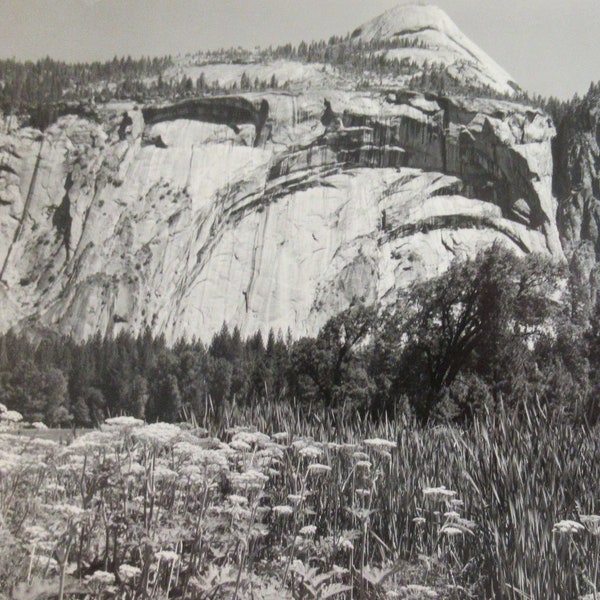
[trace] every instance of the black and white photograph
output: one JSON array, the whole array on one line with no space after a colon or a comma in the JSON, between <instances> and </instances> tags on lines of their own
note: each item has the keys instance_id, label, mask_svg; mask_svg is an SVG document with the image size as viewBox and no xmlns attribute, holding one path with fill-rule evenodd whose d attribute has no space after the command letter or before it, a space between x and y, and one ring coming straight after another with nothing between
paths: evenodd
<instances>
[{"instance_id":1,"label":"black and white photograph","mask_svg":"<svg viewBox=\"0 0 600 600\"><path fill-rule=\"evenodd\" d=\"M600 600L600 0L0 0L0 600Z\"/></svg>"}]
</instances>

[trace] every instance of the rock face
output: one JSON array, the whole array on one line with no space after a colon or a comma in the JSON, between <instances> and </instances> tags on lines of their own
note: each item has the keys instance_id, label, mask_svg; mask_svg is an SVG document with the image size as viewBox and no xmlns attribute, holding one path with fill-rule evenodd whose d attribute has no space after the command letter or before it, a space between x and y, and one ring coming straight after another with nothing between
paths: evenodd
<instances>
[{"instance_id":1,"label":"rock face","mask_svg":"<svg viewBox=\"0 0 600 600\"><path fill-rule=\"evenodd\" d=\"M475 86L488 86L500 92L510 93L520 88L509 75L481 49L464 35L444 11L432 5L408 4L397 6L356 29L352 34L352 38L357 41L370 42L382 39L390 39L401 43L402 47L389 50L385 53L388 58L396 58L400 61L407 58L422 65L427 62L441 64L448 68L448 72L465 83Z\"/></svg>"},{"instance_id":2,"label":"rock face","mask_svg":"<svg viewBox=\"0 0 600 600\"><path fill-rule=\"evenodd\" d=\"M593 94L580 101L574 112L562 120L558 133L553 143L554 173L554 193L558 201L557 223L562 243L573 273L581 283L587 283L588 299L591 307L595 303L600 284L600 95Z\"/></svg>"},{"instance_id":3,"label":"rock face","mask_svg":"<svg viewBox=\"0 0 600 600\"><path fill-rule=\"evenodd\" d=\"M0 256L3 262L1 327L42 327L83 338L98 332L140 331L147 326L173 341L183 336L208 339L225 321L247 333L290 328L294 335L313 334L331 316L356 301L389 301L415 278L429 277L443 271L456 256L472 256L482 247L498 241L519 252L543 252L562 258L553 202L551 140L556 132L546 114L509 102L428 96L400 91L360 92L312 89L303 93L267 93L203 102L202 111L173 113L181 108L166 106L150 112L119 104L99 110L99 122L74 115L63 116L43 133L28 128L8 131L0 137ZM254 107L248 114L268 116L260 128L257 120L221 118L223 106ZM336 118L322 120L325 98L329 101Z\"/></svg>"},{"instance_id":4,"label":"rock face","mask_svg":"<svg viewBox=\"0 0 600 600\"><path fill-rule=\"evenodd\" d=\"M591 245L600 259L600 97L583 102L578 123L573 119L567 119L562 123L554 144L554 162L555 166L554 191L559 200L558 225L565 247L566 252L570 255L583 245Z\"/></svg>"}]
</instances>

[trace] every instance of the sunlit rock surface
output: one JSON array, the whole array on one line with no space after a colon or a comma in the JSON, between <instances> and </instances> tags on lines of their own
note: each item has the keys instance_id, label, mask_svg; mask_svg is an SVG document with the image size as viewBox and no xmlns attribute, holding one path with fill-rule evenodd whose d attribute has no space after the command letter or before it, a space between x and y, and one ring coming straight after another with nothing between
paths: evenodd
<instances>
[{"instance_id":1,"label":"sunlit rock surface","mask_svg":"<svg viewBox=\"0 0 600 600\"><path fill-rule=\"evenodd\" d=\"M465 36L444 11L434 5L404 4L391 9L356 29L352 35L352 40L367 42L383 39L390 39L405 43L406 46L385 51L386 58L408 59L421 65L438 63L445 66L449 73L465 83L475 86L488 86L500 92L509 93L519 89L508 73L494 61L480 48Z\"/></svg>"},{"instance_id":2,"label":"sunlit rock surface","mask_svg":"<svg viewBox=\"0 0 600 600\"><path fill-rule=\"evenodd\" d=\"M353 92L325 89L294 93L246 94L243 99L259 112L268 103L268 117L258 136L258 124L212 117L210 122L188 115L145 123L142 112L131 105L113 105L99 109L100 122L65 115L43 133L29 129L11 130L6 122L0 140L0 259L3 263L1 328L44 328L84 338L95 333L137 332L148 326L172 342L181 336L207 339L225 323L239 326L243 334L289 328L295 336L315 333L327 318L355 302L392 301L411 281L441 273L455 257L471 257L481 248L497 241L520 253L539 252L563 258L556 227L550 143L555 131L547 116L533 109L501 101L440 98L398 91ZM324 119L325 98L330 103L333 119Z\"/></svg>"}]
</instances>

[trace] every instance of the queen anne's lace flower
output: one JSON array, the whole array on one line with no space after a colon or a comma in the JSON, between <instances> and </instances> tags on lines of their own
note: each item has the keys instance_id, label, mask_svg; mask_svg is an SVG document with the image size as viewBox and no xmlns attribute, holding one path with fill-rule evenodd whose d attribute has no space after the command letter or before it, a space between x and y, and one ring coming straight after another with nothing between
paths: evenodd
<instances>
[{"instance_id":1,"label":"queen anne's lace flower","mask_svg":"<svg viewBox=\"0 0 600 600\"><path fill-rule=\"evenodd\" d=\"M18 411L12 410L7 410L7 411L0 413L0 420L11 423L17 423L23 421L23 416Z\"/></svg>"},{"instance_id":2,"label":"queen anne's lace flower","mask_svg":"<svg viewBox=\"0 0 600 600\"><path fill-rule=\"evenodd\" d=\"M240 490L253 490L260 489L265 485L269 478L258 470L252 469L242 473L235 473L230 476L231 483L234 488Z\"/></svg>"},{"instance_id":3,"label":"queen anne's lace flower","mask_svg":"<svg viewBox=\"0 0 600 600\"><path fill-rule=\"evenodd\" d=\"M248 498L244 496L235 494L229 494L228 499L232 504L237 505L247 505L248 503Z\"/></svg>"},{"instance_id":4,"label":"queen anne's lace flower","mask_svg":"<svg viewBox=\"0 0 600 600\"><path fill-rule=\"evenodd\" d=\"M292 506L286 505L277 505L279 506L274 506L272 510L276 514L284 516L285 515L289 515L293 514L294 510Z\"/></svg>"},{"instance_id":5,"label":"queen anne's lace flower","mask_svg":"<svg viewBox=\"0 0 600 600\"><path fill-rule=\"evenodd\" d=\"M163 446L171 444L181 433L181 429L176 425L165 423L154 423L134 430L134 438L139 441L148 445Z\"/></svg>"},{"instance_id":6,"label":"queen anne's lace flower","mask_svg":"<svg viewBox=\"0 0 600 600\"><path fill-rule=\"evenodd\" d=\"M230 447L236 451L243 452L248 452L252 450L252 446L244 441L237 439L233 439L229 444Z\"/></svg>"},{"instance_id":7,"label":"queen anne's lace flower","mask_svg":"<svg viewBox=\"0 0 600 600\"><path fill-rule=\"evenodd\" d=\"M464 533L462 529L454 526L452 525L446 525L441 528L440 532L444 535L451 537L459 535L463 535Z\"/></svg>"},{"instance_id":8,"label":"queen anne's lace flower","mask_svg":"<svg viewBox=\"0 0 600 600\"><path fill-rule=\"evenodd\" d=\"M369 461L371 457L366 453L361 451L358 451L353 453L352 457L359 462L365 461Z\"/></svg>"},{"instance_id":9,"label":"queen anne's lace flower","mask_svg":"<svg viewBox=\"0 0 600 600\"><path fill-rule=\"evenodd\" d=\"M585 526L577 521L569 520L562 520L554 524L553 532L568 534L575 534L585 530Z\"/></svg>"},{"instance_id":10,"label":"queen anne's lace flower","mask_svg":"<svg viewBox=\"0 0 600 600\"><path fill-rule=\"evenodd\" d=\"M125 564L121 564L118 569L120 578L125 581L129 581L141 575L141 569L137 567L131 565Z\"/></svg>"},{"instance_id":11,"label":"queen anne's lace flower","mask_svg":"<svg viewBox=\"0 0 600 600\"><path fill-rule=\"evenodd\" d=\"M448 490L444 485L437 487L427 487L423 489L423 495L431 497L434 499L450 499L454 497L457 493L452 490Z\"/></svg>"},{"instance_id":12,"label":"queen anne's lace flower","mask_svg":"<svg viewBox=\"0 0 600 600\"><path fill-rule=\"evenodd\" d=\"M240 441L245 443L252 447L253 446L261 448L270 443L270 437L260 432L245 431L241 431L233 435L232 442Z\"/></svg>"},{"instance_id":13,"label":"queen anne's lace flower","mask_svg":"<svg viewBox=\"0 0 600 600\"><path fill-rule=\"evenodd\" d=\"M380 438L370 438L372 439L367 439L363 442L365 446L380 450L389 450L397 447L397 443L384 439Z\"/></svg>"},{"instance_id":14,"label":"queen anne's lace flower","mask_svg":"<svg viewBox=\"0 0 600 600\"><path fill-rule=\"evenodd\" d=\"M121 416L110 418L105 420L105 424L112 427L136 427L144 425L144 421L140 419L135 418L131 416Z\"/></svg>"},{"instance_id":15,"label":"queen anne's lace flower","mask_svg":"<svg viewBox=\"0 0 600 600\"><path fill-rule=\"evenodd\" d=\"M314 463L310 465L307 468L310 473L312 473L320 474L329 472L333 469L327 465L322 464L318 463Z\"/></svg>"},{"instance_id":16,"label":"queen anne's lace flower","mask_svg":"<svg viewBox=\"0 0 600 600\"><path fill-rule=\"evenodd\" d=\"M299 530L300 535L301 535L305 537L313 537L316 533L317 529L316 526L312 525L308 525L303 527Z\"/></svg>"},{"instance_id":17,"label":"queen anne's lace flower","mask_svg":"<svg viewBox=\"0 0 600 600\"><path fill-rule=\"evenodd\" d=\"M167 550L163 550L156 553L156 559L160 562L173 563L179 560L179 555L175 552Z\"/></svg>"},{"instance_id":18,"label":"queen anne's lace flower","mask_svg":"<svg viewBox=\"0 0 600 600\"><path fill-rule=\"evenodd\" d=\"M307 458L313 459L313 460L318 458L324 453L321 449L313 445L308 446L304 447L299 451L300 456Z\"/></svg>"},{"instance_id":19,"label":"queen anne's lace flower","mask_svg":"<svg viewBox=\"0 0 600 600\"><path fill-rule=\"evenodd\" d=\"M85 583L88 585L98 586L101 587L110 586L115 583L115 578L114 574L105 571L99 570L87 577L86 576Z\"/></svg>"}]
</instances>

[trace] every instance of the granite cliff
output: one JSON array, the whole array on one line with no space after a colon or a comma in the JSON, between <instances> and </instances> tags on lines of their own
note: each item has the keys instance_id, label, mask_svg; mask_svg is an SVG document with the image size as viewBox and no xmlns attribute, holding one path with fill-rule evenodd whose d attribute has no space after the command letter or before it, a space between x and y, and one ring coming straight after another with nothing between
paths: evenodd
<instances>
[{"instance_id":1,"label":"granite cliff","mask_svg":"<svg viewBox=\"0 0 600 600\"><path fill-rule=\"evenodd\" d=\"M2 306L0 327L49 329L83 338L98 332L140 331L147 327L173 341L183 336L207 339L225 322L239 326L243 334L289 328L294 335L314 334L327 318L355 302L389 302L410 282L442 272L454 258L472 256L480 249L497 241L518 253L541 252L563 260L553 192L552 140L556 133L551 119L541 111L510 101L412 92L394 85L359 91L353 83L325 70L309 87L301 78L287 90L211 96L139 107L132 103L98 105L92 113L63 115L42 132L4 119L0 145L0 245ZM477 77L508 93L514 88L509 77L432 7L413 7L363 26L354 36L389 35L435 35L428 48L443 47L440 36L469 54L463 57L453 45L449 66L465 74L467 84Z\"/></svg>"}]
</instances>

